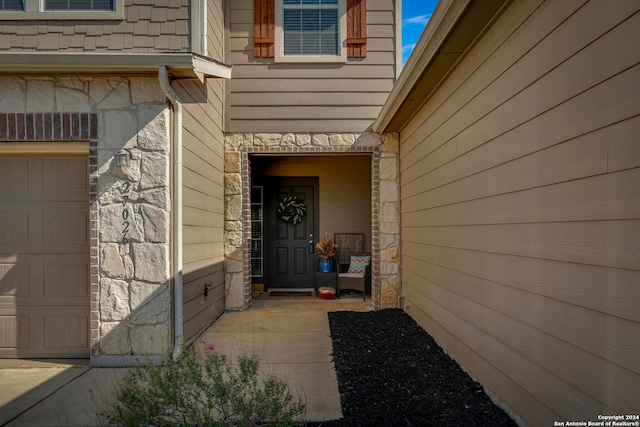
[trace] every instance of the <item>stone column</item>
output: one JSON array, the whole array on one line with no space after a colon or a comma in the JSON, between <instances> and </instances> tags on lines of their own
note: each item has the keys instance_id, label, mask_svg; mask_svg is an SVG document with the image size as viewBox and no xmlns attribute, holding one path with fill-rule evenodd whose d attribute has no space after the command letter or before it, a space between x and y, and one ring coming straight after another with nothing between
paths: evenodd
<instances>
[{"instance_id":1,"label":"stone column","mask_svg":"<svg viewBox=\"0 0 640 427\"><path fill-rule=\"evenodd\" d=\"M250 174L241 164L241 154L243 150L258 152L307 155L312 154L367 153L381 150L380 163L378 170L379 184L378 210L379 214L379 239L375 242L379 247L379 265L375 270L380 272L378 277L373 277L373 282L379 283L378 288L372 291L376 307L396 307L400 290L399 269L400 244L399 231L398 139L396 134L377 135L370 133L316 133L312 134L276 133L237 134L225 134L225 237L227 308L245 308L250 297L251 279L248 275L248 247L243 240L243 235L248 236L243 228L248 223L244 220L242 208L251 194L247 184L242 182L245 176L247 181ZM251 212L244 212L245 217Z\"/></svg>"},{"instance_id":2,"label":"stone column","mask_svg":"<svg viewBox=\"0 0 640 427\"><path fill-rule=\"evenodd\" d=\"M171 347L171 313L169 236L170 220L169 166L170 130L170 113L164 102L164 96L156 82L132 78L127 89L119 92L116 86L105 99L111 98L109 105L121 106L103 112L103 131L98 147L99 175L98 179L100 280L100 335L98 355L107 362L101 364L118 364L122 356L125 364L137 363L124 355L137 357L141 360L166 356ZM116 166L115 153L122 148L131 153L129 166Z\"/></svg>"},{"instance_id":3,"label":"stone column","mask_svg":"<svg viewBox=\"0 0 640 427\"><path fill-rule=\"evenodd\" d=\"M398 298L401 292L400 271L400 211L398 157L399 149L398 134L384 134L380 164L380 274L381 286L380 307L385 308L398 307Z\"/></svg>"}]
</instances>

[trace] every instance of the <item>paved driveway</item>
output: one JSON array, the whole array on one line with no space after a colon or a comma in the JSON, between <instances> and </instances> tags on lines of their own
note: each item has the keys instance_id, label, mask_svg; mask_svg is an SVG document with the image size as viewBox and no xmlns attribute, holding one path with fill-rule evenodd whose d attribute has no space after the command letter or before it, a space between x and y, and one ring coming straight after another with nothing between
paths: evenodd
<instances>
[{"instance_id":1,"label":"paved driveway","mask_svg":"<svg viewBox=\"0 0 640 427\"><path fill-rule=\"evenodd\" d=\"M228 355L232 361L240 353L256 353L261 360L261 371L276 375L288 382L293 392L307 402L308 420L325 420L341 418L341 410L335 371L331 356L331 344L327 312L342 310L368 311L372 309L370 303L363 303L359 295L338 300L256 300L249 311L224 313L201 337L203 341ZM62 360L44 361L0 359L0 426L85 426L100 425L95 411L109 399L114 385L127 369L89 368L87 360Z\"/></svg>"}]
</instances>

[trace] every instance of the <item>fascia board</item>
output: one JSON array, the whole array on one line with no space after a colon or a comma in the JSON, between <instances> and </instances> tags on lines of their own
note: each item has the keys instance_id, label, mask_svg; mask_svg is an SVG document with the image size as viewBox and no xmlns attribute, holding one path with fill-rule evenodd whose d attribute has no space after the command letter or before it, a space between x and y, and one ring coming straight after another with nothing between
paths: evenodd
<instances>
[{"instance_id":1,"label":"fascia board","mask_svg":"<svg viewBox=\"0 0 640 427\"><path fill-rule=\"evenodd\" d=\"M156 74L159 66L164 65L177 78L213 77L230 79L231 75L231 67L201 56L189 53L160 54L152 53L104 53L100 52L82 53L47 52L1 52L0 57L0 74L59 74L63 73L92 74Z\"/></svg>"},{"instance_id":2,"label":"fascia board","mask_svg":"<svg viewBox=\"0 0 640 427\"><path fill-rule=\"evenodd\" d=\"M372 127L372 131L380 133L384 132L392 119L405 100L411 90L431 63L439 48L445 40L468 5L471 0L441 0L429 21L392 90Z\"/></svg>"}]
</instances>

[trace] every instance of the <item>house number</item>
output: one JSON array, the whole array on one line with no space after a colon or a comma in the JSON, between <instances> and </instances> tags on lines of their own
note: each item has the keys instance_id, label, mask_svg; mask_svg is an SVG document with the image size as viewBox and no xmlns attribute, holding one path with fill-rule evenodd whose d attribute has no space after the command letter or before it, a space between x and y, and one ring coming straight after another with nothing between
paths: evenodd
<instances>
[{"instance_id":1,"label":"house number","mask_svg":"<svg viewBox=\"0 0 640 427\"><path fill-rule=\"evenodd\" d=\"M130 196L132 189L131 183L125 181L120 188L120 193L123 197L122 208L122 214L121 212L122 220L122 227L121 231L122 235L122 244L129 244L128 234L130 226L129 215L129 211L126 206Z\"/></svg>"}]
</instances>

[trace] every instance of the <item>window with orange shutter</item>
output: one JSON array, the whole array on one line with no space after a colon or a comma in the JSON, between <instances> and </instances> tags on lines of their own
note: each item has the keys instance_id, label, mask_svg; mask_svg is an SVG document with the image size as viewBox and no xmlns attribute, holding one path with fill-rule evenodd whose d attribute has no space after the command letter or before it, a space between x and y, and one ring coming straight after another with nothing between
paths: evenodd
<instances>
[{"instance_id":1,"label":"window with orange shutter","mask_svg":"<svg viewBox=\"0 0 640 427\"><path fill-rule=\"evenodd\" d=\"M278 61L287 62L345 62L347 58L366 58L366 0L254 0L254 58L274 58Z\"/></svg>"}]
</instances>

